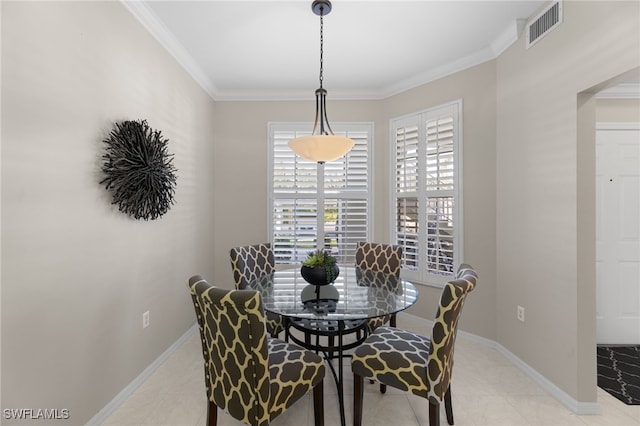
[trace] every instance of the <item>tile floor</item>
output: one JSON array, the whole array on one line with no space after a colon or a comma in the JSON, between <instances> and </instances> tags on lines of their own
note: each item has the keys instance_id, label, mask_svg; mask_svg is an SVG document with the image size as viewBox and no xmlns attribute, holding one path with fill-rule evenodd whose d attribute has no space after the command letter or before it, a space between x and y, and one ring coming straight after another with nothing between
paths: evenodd
<instances>
[{"instance_id":1,"label":"tile floor","mask_svg":"<svg viewBox=\"0 0 640 426\"><path fill-rule=\"evenodd\" d=\"M455 426L471 425L546 426L600 425L617 426L640 425L640 406L627 406L598 388L598 396L601 409L601 415L578 416L570 411L494 349L459 337L456 342L455 363L452 382L453 405ZM103 422L103 426L135 425L174 426L189 426L204 425L206 421L206 402L199 335L197 331L175 352L115 411ZM428 426L428 408L426 400L391 388L384 394L379 394L378 385L365 382L364 417L363 424L367 426ZM313 408L311 395L297 403L273 422L274 426L296 426L313 425ZM339 425L337 394L333 377L328 373L325 380L325 426ZM352 424L352 378L347 359L345 365L345 397L347 426ZM423 334L429 332L418 324L399 316L397 325ZM242 425L223 412L218 413L218 426ZM446 425L446 418L442 407L441 424Z\"/></svg>"}]
</instances>

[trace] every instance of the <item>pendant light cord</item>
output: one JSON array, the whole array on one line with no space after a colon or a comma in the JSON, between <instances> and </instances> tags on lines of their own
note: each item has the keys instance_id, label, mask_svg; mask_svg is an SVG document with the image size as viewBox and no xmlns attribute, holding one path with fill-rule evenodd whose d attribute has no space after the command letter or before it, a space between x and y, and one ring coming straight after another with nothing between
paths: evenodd
<instances>
[{"instance_id":1,"label":"pendant light cord","mask_svg":"<svg viewBox=\"0 0 640 426\"><path fill-rule=\"evenodd\" d=\"M324 51L323 16L330 13L332 8L330 0L314 0L312 4L313 13L320 16L320 64L319 79L320 87L315 91L316 105L316 112L314 125L311 135L300 136L289 140L288 145L299 156L307 160L323 164L327 161L334 161L346 155L354 146L354 142L350 137L335 135L331 129L326 114L326 91L323 87L323 61Z\"/></svg>"},{"instance_id":2,"label":"pendant light cord","mask_svg":"<svg viewBox=\"0 0 640 426\"><path fill-rule=\"evenodd\" d=\"M323 85L322 86L323 80L323 22L324 8L322 5L320 8L320 71L319 75L320 89L322 89Z\"/></svg>"}]
</instances>

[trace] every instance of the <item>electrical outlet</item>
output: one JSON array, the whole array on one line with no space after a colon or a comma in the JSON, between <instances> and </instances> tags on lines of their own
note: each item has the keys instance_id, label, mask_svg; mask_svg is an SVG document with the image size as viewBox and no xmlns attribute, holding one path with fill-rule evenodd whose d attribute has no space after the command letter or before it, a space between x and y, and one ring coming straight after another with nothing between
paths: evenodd
<instances>
[{"instance_id":1,"label":"electrical outlet","mask_svg":"<svg viewBox=\"0 0 640 426\"><path fill-rule=\"evenodd\" d=\"M149 311L145 311L142 316L142 323L143 329L148 327L150 324L150 315Z\"/></svg>"},{"instance_id":2,"label":"electrical outlet","mask_svg":"<svg viewBox=\"0 0 640 426\"><path fill-rule=\"evenodd\" d=\"M518 305L517 308L517 319L522 322L525 322L525 308L521 306Z\"/></svg>"}]
</instances>

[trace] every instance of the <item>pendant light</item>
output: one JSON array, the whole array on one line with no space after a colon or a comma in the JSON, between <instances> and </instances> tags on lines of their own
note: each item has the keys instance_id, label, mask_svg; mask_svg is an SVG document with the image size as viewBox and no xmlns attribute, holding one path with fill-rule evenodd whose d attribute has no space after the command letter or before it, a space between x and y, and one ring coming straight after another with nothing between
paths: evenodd
<instances>
[{"instance_id":1,"label":"pendant light","mask_svg":"<svg viewBox=\"0 0 640 426\"><path fill-rule=\"evenodd\" d=\"M354 141L352 139L334 134L329 124L326 113L326 98L327 92L323 87L323 16L327 15L331 10L331 2L328 0L315 0L312 4L312 9L315 14L320 16L320 70L319 77L320 87L315 91L316 103L316 113L314 126L312 135L308 136L304 136L292 139L288 143L289 147L298 155L302 158L322 164L328 161L333 161L342 157L350 151L354 145Z\"/></svg>"}]
</instances>

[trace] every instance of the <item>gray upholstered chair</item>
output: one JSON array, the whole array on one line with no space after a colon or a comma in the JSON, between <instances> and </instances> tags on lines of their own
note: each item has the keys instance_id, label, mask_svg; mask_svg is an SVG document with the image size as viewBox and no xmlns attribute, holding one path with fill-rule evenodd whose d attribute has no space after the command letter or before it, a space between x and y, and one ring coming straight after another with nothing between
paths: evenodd
<instances>
[{"instance_id":1,"label":"gray upholstered chair","mask_svg":"<svg viewBox=\"0 0 640 426\"><path fill-rule=\"evenodd\" d=\"M404 391L408 391L429 400L429 426L440 426L440 402L444 401L448 424L453 425L453 412L451 402L451 388L450 384L453 364L454 347L458 322L466 296L475 287L477 278L476 272L468 265L464 264L459 267L456 279L447 283L442 291L439 305L430 338L396 328L383 326L376 329L354 353L352 359L352 370L354 374L354 426L362 425L363 377L374 378L382 383Z\"/></svg>"},{"instance_id":2,"label":"gray upholstered chair","mask_svg":"<svg viewBox=\"0 0 640 426\"><path fill-rule=\"evenodd\" d=\"M388 274L397 278L400 274L402 257L402 247L397 245L367 242L358 242L356 247L355 258L355 265L357 270ZM396 315L392 314L367 320L367 329L370 334L377 328L387 323L394 327L396 324ZM359 280L358 283L366 283L370 280Z\"/></svg>"},{"instance_id":3,"label":"gray upholstered chair","mask_svg":"<svg viewBox=\"0 0 640 426\"><path fill-rule=\"evenodd\" d=\"M323 381L325 370L323 359L313 352L268 336L266 332L261 296L255 290L228 290L214 287L196 274L188 282L201 334L204 361L206 392L208 401L207 426L217 425L217 408L223 409L236 419L253 426L267 425L313 388L315 426L324 425L323 402Z\"/></svg>"},{"instance_id":4,"label":"gray upholstered chair","mask_svg":"<svg viewBox=\"0 0 640 426\"><path fill-rule=\"evenodd\" d=\"M246 289L251 281L261 276L273 273L275 269L275 265L274 254L270 242L261 244L232 248L230 251L230 259L234 280L236 285L236 289ZM279 315L267 311L266 315L267 331L272 337L276 337L284 330L285 324L284 319Z\"/></svg>"}]
</instances>

